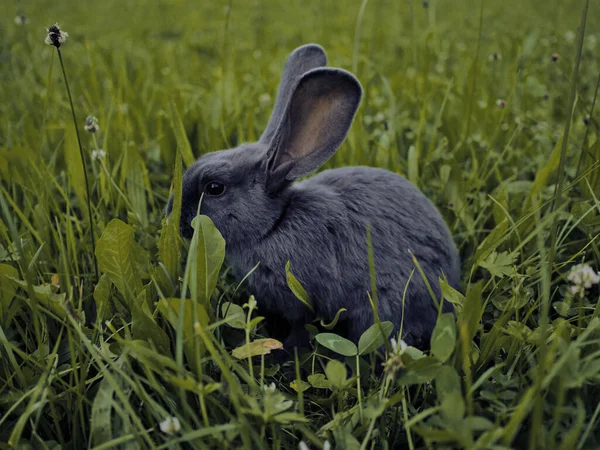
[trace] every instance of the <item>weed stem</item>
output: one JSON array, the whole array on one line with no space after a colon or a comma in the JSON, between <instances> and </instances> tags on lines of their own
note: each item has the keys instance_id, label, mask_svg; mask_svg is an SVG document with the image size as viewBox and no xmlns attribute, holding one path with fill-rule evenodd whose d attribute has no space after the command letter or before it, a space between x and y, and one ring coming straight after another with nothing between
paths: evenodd
<instances>
[{"instance_id":1,"label":"weed stem","mask_svg":"<svg viewBox=\"0 0 600 450\"><path fill-rule=\"evenodd\" d=\"M99 275L97 262L95 254L95 241L94 226L92 217L91 200L87 170L78 127L78 122L77 122L73 103L66 72L60 48L57 47L57 50L69 101L79 149L84 173L87 202L92 245L92 255L94 264L95 276L95 283L97 284L99 279Z\"/></svg>"}]
</instances>

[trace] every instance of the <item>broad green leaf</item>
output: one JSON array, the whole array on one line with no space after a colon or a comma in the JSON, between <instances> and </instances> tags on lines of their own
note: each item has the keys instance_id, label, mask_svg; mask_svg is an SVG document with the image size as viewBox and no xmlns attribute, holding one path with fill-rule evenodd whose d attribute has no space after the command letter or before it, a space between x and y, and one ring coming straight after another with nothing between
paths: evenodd
<instances>
[{"instance_id":1,"label":"broad green leaf","mask_svg":"<svg viewBox=\"0 0 600 450\"><path fill-rule=\"evenodd\" d=\"M182 156L184 162L187 167L193 164L195 159L189 142L187 136L184 125L173 101L169 101L171 123L176 140L178 149Z\"/></svg>"},{"instance_id":2,"label":"broad green leaf","mask_svg":"<svg viewBox=\"0 0 600 450\"><path fill-rule=\"evenodd\" d=\"M133 230L130 226L118 219L114 219L108 223L96 245L96 255L98 262L99 270L107 274L110 280L122 294L130 306L135 297L142 291L142 282L137 272L132 254L134 246L134 234Z\"/></svg>"},{"instance_id":3,"label":"broad green leaf","mask_svg":"<svg viewBox=\"0 0 600 450\"><path fill-rule=\"evenodd\" d=\"M234 328L241 329L246 329L246 319L244 311L242 307L236 304L229 302L224 302L221 306L221 314L225 321L226 320L228 325Z\"/></svg>"},{"instance_id":4,"label":"broad green leaf","mask_svg":"<svg viewBox=\"0 0 600 450\"><path fill-rule=\"evenodd\" d=\"M483 417L476 416L473 416L465 418L464 422L466 426L470 429L474 431L484 431L493 428L494 424L487 419Z\"/></svg>"},{"instance_id":5,"label":"broad green leaf","mask_svg":"<svg viewBox=\"0 0 600 450\"><path fill-rule=\"evenodd\" d=\"M272 350L278 350L283 349L282 343L274 339L267 338L265 339L259 339L249 343L241 346L233 350L232 353L233 356L238 359L246 359L250 357L264 355L271 353Z\"/></svg>"},{"instance_id":6,"label":"broad green leaf","mask_svg":"<svg viewBox=\"0 0 600 450\"><path fill-rule=\"evenodd\" d=\"M287 261L285 269L286 269L286 275L287 283L289 287L296 297L308 308L314 313L314 308L312 304L311 300L308 294L302 285L295 277L292 273L290 267L290 261Z\"/></svg>"},{"instance_id":7,"label":"broad green leaf","mask_svg":"<svg viewBox=\"0 0 600 450\"><path fill-rule=\"evenodd\" d=\"M382 415L385 411L386 407L386 402L381 400L377 397L371 397L368 401L365 409L364 410L364 416L368 419L376 419Z\"/></svg>"},{"instance_id":8,"label":"broad green leaf","mask_svg":"<svg viewBox=\"0 0 600 450\"><path fill-rule=\"evenodd\" d=\"M456 329L454 315L450 313L446 313L441 316L437 322L431 338L431 354L442 362L446 362L450 357L454 350L456 342Z\"/></svg>"},{"instance_id":9,"label":"broad green leaf","mask_svg":"<svg viewBox=\"0 0 600 450\"><path fill-rule=\"evenodd\" d=\"M217 284L219 272L223 263L225 255L225 242L221 234L208 216L198 215L192 221L192 225L194 232L190 249L196 249L195 266L195 272L192 272L190 287L193 296L195 295L199 304L203 305L206 311L210 311L210 298Z\"/></svg>"},{"instance_id":10,"label":"broad green leaf","mask_svg":"<svg viewBox=\"0 0 600 450\"><path fill-rule=\"evenodd\" d=\"M156 322L149 310L145 298L145 290L140 295L137 300L133 302L132 313L132 332L134 339L137 339L152 342L156 348L161 354L171 356L169 338L165 332Z\"/></svg>"},{"instance_id":11,"label":"broad green leaf","mask_svg":"<svg viewBox=\"0 0 600 450\"><path fill-rule=\"evenodd\" d=\"M249 330L254 330L260 322L264 320L266 318L259 316L257 316L249 321L247 325L246 325Z\"/></svg>"},{"instance_id":12,"label":"broad green leaf","mask_svg":"<svg viewBox=\"0 0 600 450\"><path fill-rule=\"evenodd\" d=\"M325 372L328 380L330 381L333 386L339 389L343 388L346 382L347 377L347 373L346 366L338 360L330 360L327 364Z\"/></svg>"},{"instance_id":13,"label":"broad green leaf","mask_svg":"<svg viewBox=\"0 0 600 450\"><path fill-rule=\"evenodd\" d=\"M392 322L386 321L379 324L375 323L364 332L359 339L358 348L358 353L362 355L374 352L388 340L393 330L394 326Z\"/></svg>"},{"instance_id":14,"label":"broad green leaf","mask_svg":"<svg viewBox=\"0 0 600 450\"><path fill-rule=\"evenodd\" d=\"M39 302L43 306L55 314L62 319L66 319L66 308L64 304L66 297L66 293L54 293L52 285L45 285L41 286L33 286L33 291L35 295L35 301ZM27 289L27 282L9 276L5 276L9 279L12 280L15 284L20 286L24 289ZM31 299L27 300L31 302Z\"/></svg>"},{"instance_id":15,"label":"broad green leaf","mask_svg":"<svg viewBox=\"0 0 600 450\"><path fill-rule=\"evenodd\" d=\"M111 311L111 307L109 299L111 288L111 282L107 274L103 274L100 278L96 286L95 286L93 295L96 305L97 316L102 323L106 320L109 320L112 316Z\"/></svg>"},{"instance_id":16,"label":"broad green leaf","mask_svg":"<svg viewBox=\"0 0 600 450\"><path fill-rule=\"evenodd\" d=\"M492 276L501 278L505 276L510 275L514 272L514 263L517 257L516 253L512 253L504 252L498 253L494 251L488 256L486 260L480 263L480 266L487 270Z\"/></svg>"},{"instance_id":17,"label":"broad green leaf","mask_svg":"<svg viewBox=\"0 0 600 450\"><path fill-rule=\"evenodd\" d=\"M353 434L350 427L344 427L337 433L335 437L336 443L336 448L347 450L361 450L361 444L358 440Z\"/></svg>"},{"instance_id":18,"label":"broad green leaf","mask_svg":"<svg viewBox=\"0 0 600 450\"><path fill-rule=\"evenodd\" d=\"M358 350L355 344L351 341L333 333L321 333L315 336L318 343L331 350L341 355L346 356L354 356L357 354Z\"/></svg>"},{"instance_id":19,"label":"broad green leaf","mask_svg":"<svg viewBox=\"0 0 600 450\"><path fill-rule=\"evenodd\" d=\"M430 356L423 357L415 360L406 359L409 361L405 361L406 353L403 357L403 362L405 362L405 370L398 379L398 384L403 385L409 385L427 383L432 381L437 375L442 364L437 358Z\"/></svg>"},{"instance_id":20,"label":"broad green leaf","mask_svg":"<svg viewBox=\"0 0 600 450\"><path fill-rule=\"evenodd\" d=\"M308 376L307 379L311 386L317 388L326 389L331 387L332 385L331 381L326 379L325 375L321 373L317 373Z\"/></svg>"},{"instance_id":21,"label":"broad green leaf","mask_svg":"<svg viewBox=\"0 0 600 450\"><path fill-rule=\"evenodd\" d=\"M308 382L301 380L295 380L290 383L290 387L295 391L300 393L305 391L309 389L311 386Z\"/></svg>"},{"instance_id":22,"label":"broad green leaf","mask_svg":"<svg viewBox=\"0 0 600 450\"><path fill-rule=\"evenodd\" d=\"M442 414L448 419L462 419L465 412L465 406L461 390L460 379L455 369L449 365L445 365L440 368L436 378L436 392L442 408Z\"/></svg>"},{"instance_id":23,"label":"broad green leaf","mask_svg":"<svg viewBox=\"0 0 600 450\"><path fill-rule=\"evenodd\" d=\"M145 228L148 224L148 202L146 196L146 189L144 181L144 174L147 179L147 169L140 155L135 147L127 146L125 150L125 156L122 169L125 173L126 189L129 204L140 224Z\"/></svg>"},{"instance_id":24,"label":"broad green leaf","mask_svg":"<svg viewBox=\"0 0 600 450\"><path fill-rule=\"evenodd\" d=\"M209 325L209 317L205 308L199 304L195 304L196 312L196 318L193 313L194 307L190 299L185 299L183 306L183 331L184 347L185 353L192 368L196 370L197 354L201 356L205 353L205 347L201 337L197 335L194 329L194 324L197 323L204 328ZM169 322L173 328L177 329L179 322L179 313L182 300L178 298L170 298L159 301L158 306L159 311Z\"/></svg>"},{"instance_id":25,"label":"broad green leaf","mask_svg":"<svg viewBox=\"0 0 600 450\"><path fill-rule=\"evenodd\" d=\"M466 295L463 308L458 318L458 325L460 329L465 328L464 332L468 343L472 340L476 333L483 313L483 306L482 293L483 285L481 281L470 285Z\"/></svg>"},{"instance_id":26,"label":"broad green leaf","mask_svg":"<svg viewBox=\"0 0 600 450\"><path fill-rule=\"evenodd\" d=\"M461 311L465 300L464 295L449 285L446 281L439 277L439 283L441 288L442 294L444 299L452 304L457 312Z\"/></svg>"},{"instance_id":27,"label":"broad green leaf","mask_svg":"<svg viewBox=\"0 0 600 450\"><path fill-rule=\"evenodd\" d=\"M115 437L121 435L121 430L113 428L113 424L119 423L112 419L114 411L118 405L115 404L118 400L114 398L116 390L119 389L125 395L129 396L131 392L127 387L124 379L119 375L119 371L123 369L127 360L127 352L124 352L114 363L111 379L104 377L100 383L92 404L91 413L91 440L94 445L100 445L111 440Z\"/></svg>"}]
</instances>

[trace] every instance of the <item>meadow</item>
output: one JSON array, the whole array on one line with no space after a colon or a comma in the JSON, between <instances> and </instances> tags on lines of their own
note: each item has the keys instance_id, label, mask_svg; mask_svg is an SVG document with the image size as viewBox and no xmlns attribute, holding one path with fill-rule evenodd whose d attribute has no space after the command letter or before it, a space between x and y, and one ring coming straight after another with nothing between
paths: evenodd
<instances>
[{"instance_id":1,"label":"meadow","mask_svg":"<svg viewBox=\"0 0 600 450\"><path fill-rule=\"evenodd\" d=\"M600 127L597 100L600 77L600 8L588 0L459 0L237 1L131 0L77 1L5 0L0 4L0 448L39 449L289 449L583 449L600 447L600 247ZM261 302L235 282L224 259L225 242L210 220L199 219L192 242L180 240L177 224L164 218L170 194L180 195L182 172L201 154L258 139L269 119L285 58L295 47L316 41L328 52L329 64L352 71L362 83L365 97L347 139L325 168L361 165L383 167L405 176L432 199L450 227L462 259L462 284L457 291L443 284L443 299L455 304L456 315L440 315L428 351L402 346L377 322L357 345L331 334L327 322L310 323L313 351L297 353L283 366L272 361L278 343L269 338L261 320ZM57 49L44 43L48 27L57 23L69 36L59 48L75 110L73 114ZM300 301L306 301L304 290L290 271L288 282ZM384 342L388 352L382 375L374 352Z\"/></svg>"}]
</instances>

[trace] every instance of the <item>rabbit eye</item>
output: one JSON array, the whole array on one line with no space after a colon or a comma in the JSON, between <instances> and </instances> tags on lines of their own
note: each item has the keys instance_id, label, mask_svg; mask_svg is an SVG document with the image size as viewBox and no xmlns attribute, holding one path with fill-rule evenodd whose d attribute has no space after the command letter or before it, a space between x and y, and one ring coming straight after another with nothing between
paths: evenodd
<instances>
[{"instance_id":1,"label":"rabbit eye","mask_svg":"<svg viewBox=\"0 0 600 450\"><path fill-rule=\"evenodd\" d=\"M204 191L207 195L214 196L218 196L224 193L225 189L225 185L221 183L212 181L208 183L205 187Z\"/></svg>"}]
</instances>

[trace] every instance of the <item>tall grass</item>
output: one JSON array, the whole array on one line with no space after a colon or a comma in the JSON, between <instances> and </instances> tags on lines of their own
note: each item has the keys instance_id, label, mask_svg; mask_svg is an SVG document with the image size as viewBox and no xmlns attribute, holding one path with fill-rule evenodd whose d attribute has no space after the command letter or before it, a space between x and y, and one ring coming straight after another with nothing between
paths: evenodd
<instances>
[{"instance_id":1,"label":"tall grass","mask_svg":"<svg viewBox=\"0 0 600 450\"><path fill-rule=\"evenodd\" d=\"M0 315L0 445L4 448L212 448L297 448L302 440L309 448L594 448L600 445L600 293L597 285L576 292L568 273L579 262L600 270L600 140L595 102L600 72L599 11L592 1L557 2L553 10L541 1L396 2L389 0L338 2L265 1L192 3L168 0L143 4L111 1L94 3L31 1L0 4ZM364 164L387 168L409 177L434 201L450 226L461 253L463 281L458 292L442 282L444 300L456 304L457 316L441 315L427 353L389 341L389 323L377 322L357 344L331 335L328 324L311 323L313 350L295 355L284 367L271 358L281 344L265 335L260 301L233 280L223 259L224 241L207 217L196 218L192 242L181 243L176 219L166 223L163 210L172 191L179 209L182 171L200 154L258 138L268 120L285 56L298 45L316 41L327 49L332 65L355 69L366 94L349 137L327 167ZM84 167L61 72L53 70L55 55L43 42L45 27L58 21L70 36L62 48L76 117L98 116L101 131L81 137ZM383 336L389 350L383 374L376 367ZM290 268L287 280L299 299L309 302ZM21 8L28 21L23 25L12 21ZM92 229L102 233L92 246ZM95 280L95 257L101 278ZM376 309L376 288L370 294Z\"/></svg>"}]
</instances>

